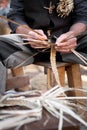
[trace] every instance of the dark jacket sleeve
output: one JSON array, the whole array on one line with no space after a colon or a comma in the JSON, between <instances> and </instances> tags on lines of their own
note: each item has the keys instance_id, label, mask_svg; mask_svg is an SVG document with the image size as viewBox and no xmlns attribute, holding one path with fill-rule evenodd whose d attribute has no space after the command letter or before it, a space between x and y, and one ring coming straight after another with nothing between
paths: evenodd
<instances>
[{"instance_id":1,"label":"dark jacket sleeve","mask_svg":"<svg viewBox=\"0 0 87 130\"><path fill-rule=\"evenodd\" d=\"M79 22L84 23L87 27L87 0L74 0L75 3L73 13L73 23L75 23Z\"/></svg>"},{"instance_id":2,"label":"dark jacket sleeve","mask_svg":"<svg viewBox=\"0 0 87 130\"><path fill-rule=\"evenodd\" d=\"M27 24L25 20L24 8L23 4L24 6L23 2L25 1L21 0L11 0L10 6L10 10L7 16L8 18L22 25ZM15 32L16 29L18 25L16 24L12 24L14 23L9 22L9 25L13 32Z\"/></svg>"}]
</instances>

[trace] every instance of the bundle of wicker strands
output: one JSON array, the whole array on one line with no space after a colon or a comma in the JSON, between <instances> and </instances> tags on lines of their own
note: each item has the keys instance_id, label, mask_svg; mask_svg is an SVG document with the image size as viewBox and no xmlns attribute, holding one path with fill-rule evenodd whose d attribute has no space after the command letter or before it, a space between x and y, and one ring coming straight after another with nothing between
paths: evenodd
<instances>
[{"instance_id":1,"label":"bundle of wicker strands","mask_svg":"<svg viewBox=\"0 0 87 130\"><path fill-rule=\"evenodd\" d=\"M60 2L59 2L56 10L58 14L58 16L64 17L69 15L73 10L74 6L74 4L73 0L60 0Z\"/></svg>"}]
</instances>

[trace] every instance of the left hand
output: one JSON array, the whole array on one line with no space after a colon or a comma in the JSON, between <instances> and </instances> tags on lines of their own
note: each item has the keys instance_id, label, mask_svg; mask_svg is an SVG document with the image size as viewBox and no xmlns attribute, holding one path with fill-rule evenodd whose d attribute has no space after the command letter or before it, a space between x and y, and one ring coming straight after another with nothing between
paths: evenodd
<instances>
[{"instance_id":1,"label":"left hand","mask_svg":"<svg viewBox=\"0 0 87 130\"><path fill-rule=\"evenodd\" d=\"M71 31L68 32L63 34L59 37L57 39L55 44L56 46L55 47L56 51L63 53L70 53L72 49L75 49L77 45L77 38L75 37L73 32Z\"/></svg>"},{"instance_id":2,"label":"left hand","mask_svg":"<svg viewBox=\"0 0 87 130\"><path fill-rule=\"evenodd\" d=\"M47 38L47 37L42 30L32 30L30 31L29 31L28 35L27 40L29 40L29 45L30 43L31 47L36 49L39 48L48 48L49 46L50 45L46 42Z\"/></svg>"}]
</instances>

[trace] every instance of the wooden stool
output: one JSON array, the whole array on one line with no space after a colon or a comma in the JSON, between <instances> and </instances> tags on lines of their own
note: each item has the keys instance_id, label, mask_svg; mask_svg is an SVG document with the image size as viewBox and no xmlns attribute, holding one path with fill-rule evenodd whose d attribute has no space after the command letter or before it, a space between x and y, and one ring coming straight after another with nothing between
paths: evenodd
<instances>
[{"instance_id":1,"label":"wooden stool","mask_svg":"<svg viewBox=\"0 0 87 130\"><path fill-rule=\"evenodd\" d=\"M61 84L61 86L65 86L65 71L66 73L68 82L68 86L71 87L78 88L82 88L82 82L81 77L80 68L79 64L75 64L75 63L73 64L69 63L65 63L57 62L57 67L59 75L59 79ZM48 62L43 63L45 62L39 62L37 63L36 64L36 65L43 66L44 68L44 73L47 74L47 89L49 89L54 86L56 85L55 78L54 80L54 75L51 68L51 64ZM75 92L70 92L69 95L75 95L77 96L82 95L82 92L75 91L77 92L73 93Z\"/></svg>"}]
</instances>

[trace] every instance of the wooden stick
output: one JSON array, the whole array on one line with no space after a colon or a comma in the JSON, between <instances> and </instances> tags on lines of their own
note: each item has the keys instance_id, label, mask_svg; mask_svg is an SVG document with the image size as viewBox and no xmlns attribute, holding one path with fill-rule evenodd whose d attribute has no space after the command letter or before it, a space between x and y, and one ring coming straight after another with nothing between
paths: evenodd
<instances>
[{"instance_id":1,"label":"wooden stick","mask_svg":"<svg viewBox=\"0 0 87 130\"><path fill-rule=\"evenodd\" d=\"M19 26L22 26L21 24L10 19L4 16L0 15L0 18L9 22ZM40 33L30 28L30 30L40 35L41 37L42 35ZM27 26L23 26L24 29L25 28L29 28Z\"/></svg>"}]
</instances>

